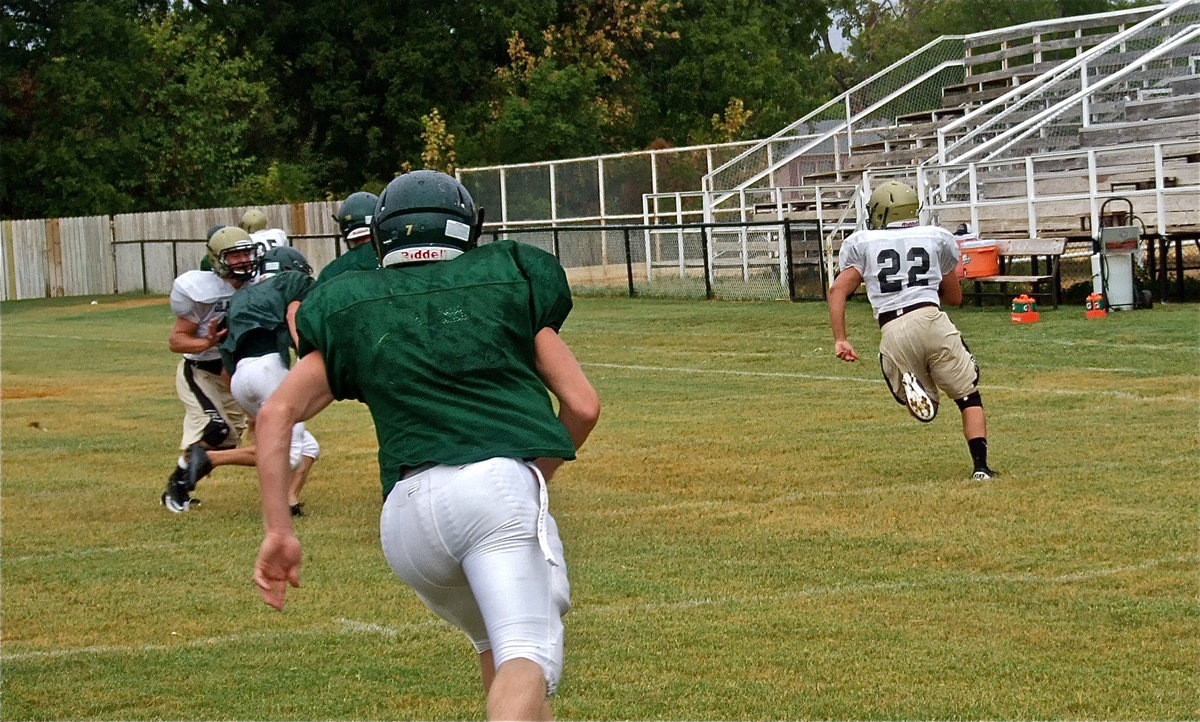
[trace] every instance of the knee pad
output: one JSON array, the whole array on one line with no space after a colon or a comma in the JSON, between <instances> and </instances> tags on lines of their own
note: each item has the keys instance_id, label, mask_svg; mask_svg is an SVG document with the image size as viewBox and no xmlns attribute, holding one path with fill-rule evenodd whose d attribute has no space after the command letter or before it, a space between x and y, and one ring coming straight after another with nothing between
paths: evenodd
<instances>
[{"instance_id":1,"label":"knee pad","mask_svg":"<svg viewBox=\"0 0 1200 722\"><path fill-rule=\"evenodd\" d=\"M961 411L971 407L982 407L982 403L980 394L978 390L977 390L961 398L955 400L956 404Z\"/></svg>"},{"instance_id":2,"label":"knee pad","mask_svg":"<svg viewBox=\"0 0 1200 722\"><path fill-rule=\"evenodd\" d=\"M222 447L228 445L228 440L231 430L228 424L223 417L214 414L206 425L202 433L201 442L206 446L213 449Z\"/></svg>"}]
</instances>

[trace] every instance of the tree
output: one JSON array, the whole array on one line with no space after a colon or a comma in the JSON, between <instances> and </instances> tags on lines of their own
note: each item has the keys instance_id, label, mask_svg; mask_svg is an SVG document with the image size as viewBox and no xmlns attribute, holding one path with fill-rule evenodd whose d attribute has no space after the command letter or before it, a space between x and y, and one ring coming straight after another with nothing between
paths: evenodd
<instances>
[{"instance_id":1,"label":"tree","mask_svg":"<svg viewBox=\"0 0 1200 722\"><path fill-rule=\"evenodd\" d=\"M30 33L20 67L4 80L4 158L3 213L11 217L69 216L223 204L229 200L229 189L254 159L245 154L241 141L255 122L255 110L266 95L265 84L248 79L257 71L251 59L229 59L222 38L162 7L119 0L90 0L55 4L57 12L41 16L43 33Z\"/></svg>"},{"instance_id":2,"label":"tree","mask_svg":"<svg viewBox=\"0 0 1200 722\"><path fill-rule=\"evenodd\" d=\"M1102 0L1023 0L1019 2L997 2L993 0L828 0L844 37L850 39L849 50L858 80L862 80L942 35L961 35L1054 18L1109 11L1129 6L1150 4L1154 1Z\"/></svg>"},{"instance_id":3,"label":"tree","mask_svg":"<svg viewBox=\"0 0 1200 722\"><path fill-rule=\"evenodd\" d=\"M507 162L589 154L625 147L632 136L636 108L642 101L642 88L631 72L639 57L654 50L656 43L671 35L664 27L667 19L681 4L656 0L625 0L582 0L562 7L558 17L535 40L515 31L508 39L508 62L497 69L498 93L491 103L491 121L484 130L485 147Z\"/></svg>"},{"instance_id":4,"label":"tree","mask_svg":"<svg viewBox=\"0 0 1200 722\"><path fill-rule=\"evenodd\" d=\"M675 145L694 144L768 136L829 97L834 85L826 75L815 72L812 58L820 49L821 34L829 24L825 0L792 0L768 3L732 2L725 0L688 0L686 13L673 15L669 25L670 39L664 40L653 54L640 58L636 76L640 78L637 128L642 144L660 136ZM724 112L731 102L740 103L744 112L751 113L733 136L711 124L712 115Z\"/></svg>"}]
</instances>

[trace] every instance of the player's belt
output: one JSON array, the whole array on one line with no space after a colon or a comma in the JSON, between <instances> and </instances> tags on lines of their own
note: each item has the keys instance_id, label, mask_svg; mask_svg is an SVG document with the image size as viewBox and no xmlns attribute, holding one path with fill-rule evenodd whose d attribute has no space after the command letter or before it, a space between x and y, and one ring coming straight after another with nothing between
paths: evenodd
<instances>
[{"instance_id":1,"label":"player's belt","mask_svg":"<svg viewBox=\"0 0 1200 722\"><path fill-rule=\"evenodd\" d=\"M880 313L878 317L878 322L881 328L887 323L905 314L910 313L918 309L932 306L937 308L938 304L933 302L921 302L898 309Z\"/></svg>"},{"instance_id":2,"label":"player's belt","mask_svg":"<svg viewBox=\"0 0 1200 722\"><path fill-rule=\"evenodd\" d=\"M436 462L427 462L414 467L401 467L400 479L406 479L417 474L422 473L431 469L438 465Z\"/></svg>"},{"instance_id":3,"label":"player's belt","mask_svg":"<svg viewBox=\"0 0 1200 722\"><path fill-rule=\"evenodd\" d=\"M207 372L213 374L219 375L224 367L220 359L205 360L205 361L189 359L185 359L186 364L193 367Z\"/></svg>"}]
</instances>

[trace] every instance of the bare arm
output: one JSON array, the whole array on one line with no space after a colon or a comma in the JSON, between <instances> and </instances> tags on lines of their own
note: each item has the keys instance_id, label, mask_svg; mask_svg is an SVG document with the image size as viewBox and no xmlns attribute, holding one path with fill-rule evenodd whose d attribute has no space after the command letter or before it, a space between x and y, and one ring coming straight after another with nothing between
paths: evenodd
<instances>
[{"instance_id":1,"label":"bare arm","mask_svg":"<svg viewBox=\"0 0 1200 722\"><path fill-rule=\"evenodd\" d=\"M169 336L168 345L171 351L177 353L199 353L209 349L219 344L228 330L223 328L218 331L216 323L211 325L208 333L204 336L196 336L199 327L197 323L181 317L177 317Z\"/></svg>"},{"instance_id":2,"label":"bare arm","mask_svg":"<svg viewBox=\"0 0 1200 722\"><path fill-rule=\"evenodd\" d=\"M600 410L599 398L570 349L552 328L544 328L535 336L534 346L537 371L543 382L559 402L559 418L577 449L581 447L598 421ZM543 458L535 462L548 480L562 463L562 459Z\"/></svg>"},{"instance_id":3,"label":"bare arm","mask_svg":"<svg viewBox=\"0 0 1200 722\"><path fill-rule=\"evenodd\" d=\"M299 586L300 545L294 531L287 495L291 477L289 450L292 428L295 423L309 419L334 400L328 384L324 360L320 352L312 352L303 357L291 370L260 411L255 420L256 436L256 464L260 481L260 490L266 532L256 564L254 579L265 602L277 609L283 608L286 585Z\"/></svg>"},{"instance_id":4,"label":"bare arm","mask_svg":"<svg viewBox=\"0 0 1200 722\"><path fill-rule=\"evenodd\" d=\"M298 333L296 327L295 316L301 302L298 299L289 303L286 310L286 319L292 341L293 347L298 347Z\"/></svg>"},{"instance_id":5,"label":"bare arm","mask_svg":"<svg viewBox=\"0 0 1200 722\"><path fill-rule=\"evenodd\" d=\"M951 273L944 276L939 285L939 295L942 305L962 306L963 296L960 280L955 274Z\"/></svg>"},{"instance_id":6,"label":"bare arm","mask_svg":"<svg viewBox=\"0 0 1200 722\"><path fill-rule=\"evenodd\" d=\"M852 345L848 340L845 321L845 308L846 302L862 282L862 275L855 267L847 267L841 271L832 284L828 294L828 302L831 326L835 342L835 355L844 361L852 362L858 359L858 355Z\"/></svg>"}]
</instances>

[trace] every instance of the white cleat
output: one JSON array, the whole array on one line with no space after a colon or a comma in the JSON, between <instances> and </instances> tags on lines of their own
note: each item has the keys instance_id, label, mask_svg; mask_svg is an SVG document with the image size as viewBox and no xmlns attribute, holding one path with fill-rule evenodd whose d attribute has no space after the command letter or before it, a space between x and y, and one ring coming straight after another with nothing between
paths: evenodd
<instances>
[{"instance_id":1,"label":"white cleat","mask_svg":"<svg viewBox=\"0 0 1200 722\"><path fill-rule=\"evenodd\" d=\"M929 423L935 418L937 411L937 403L925 390L913 373L904 372L901 379L906 401L906 405L912 416L922 422Z\"/></svg>"}]
</instances>

